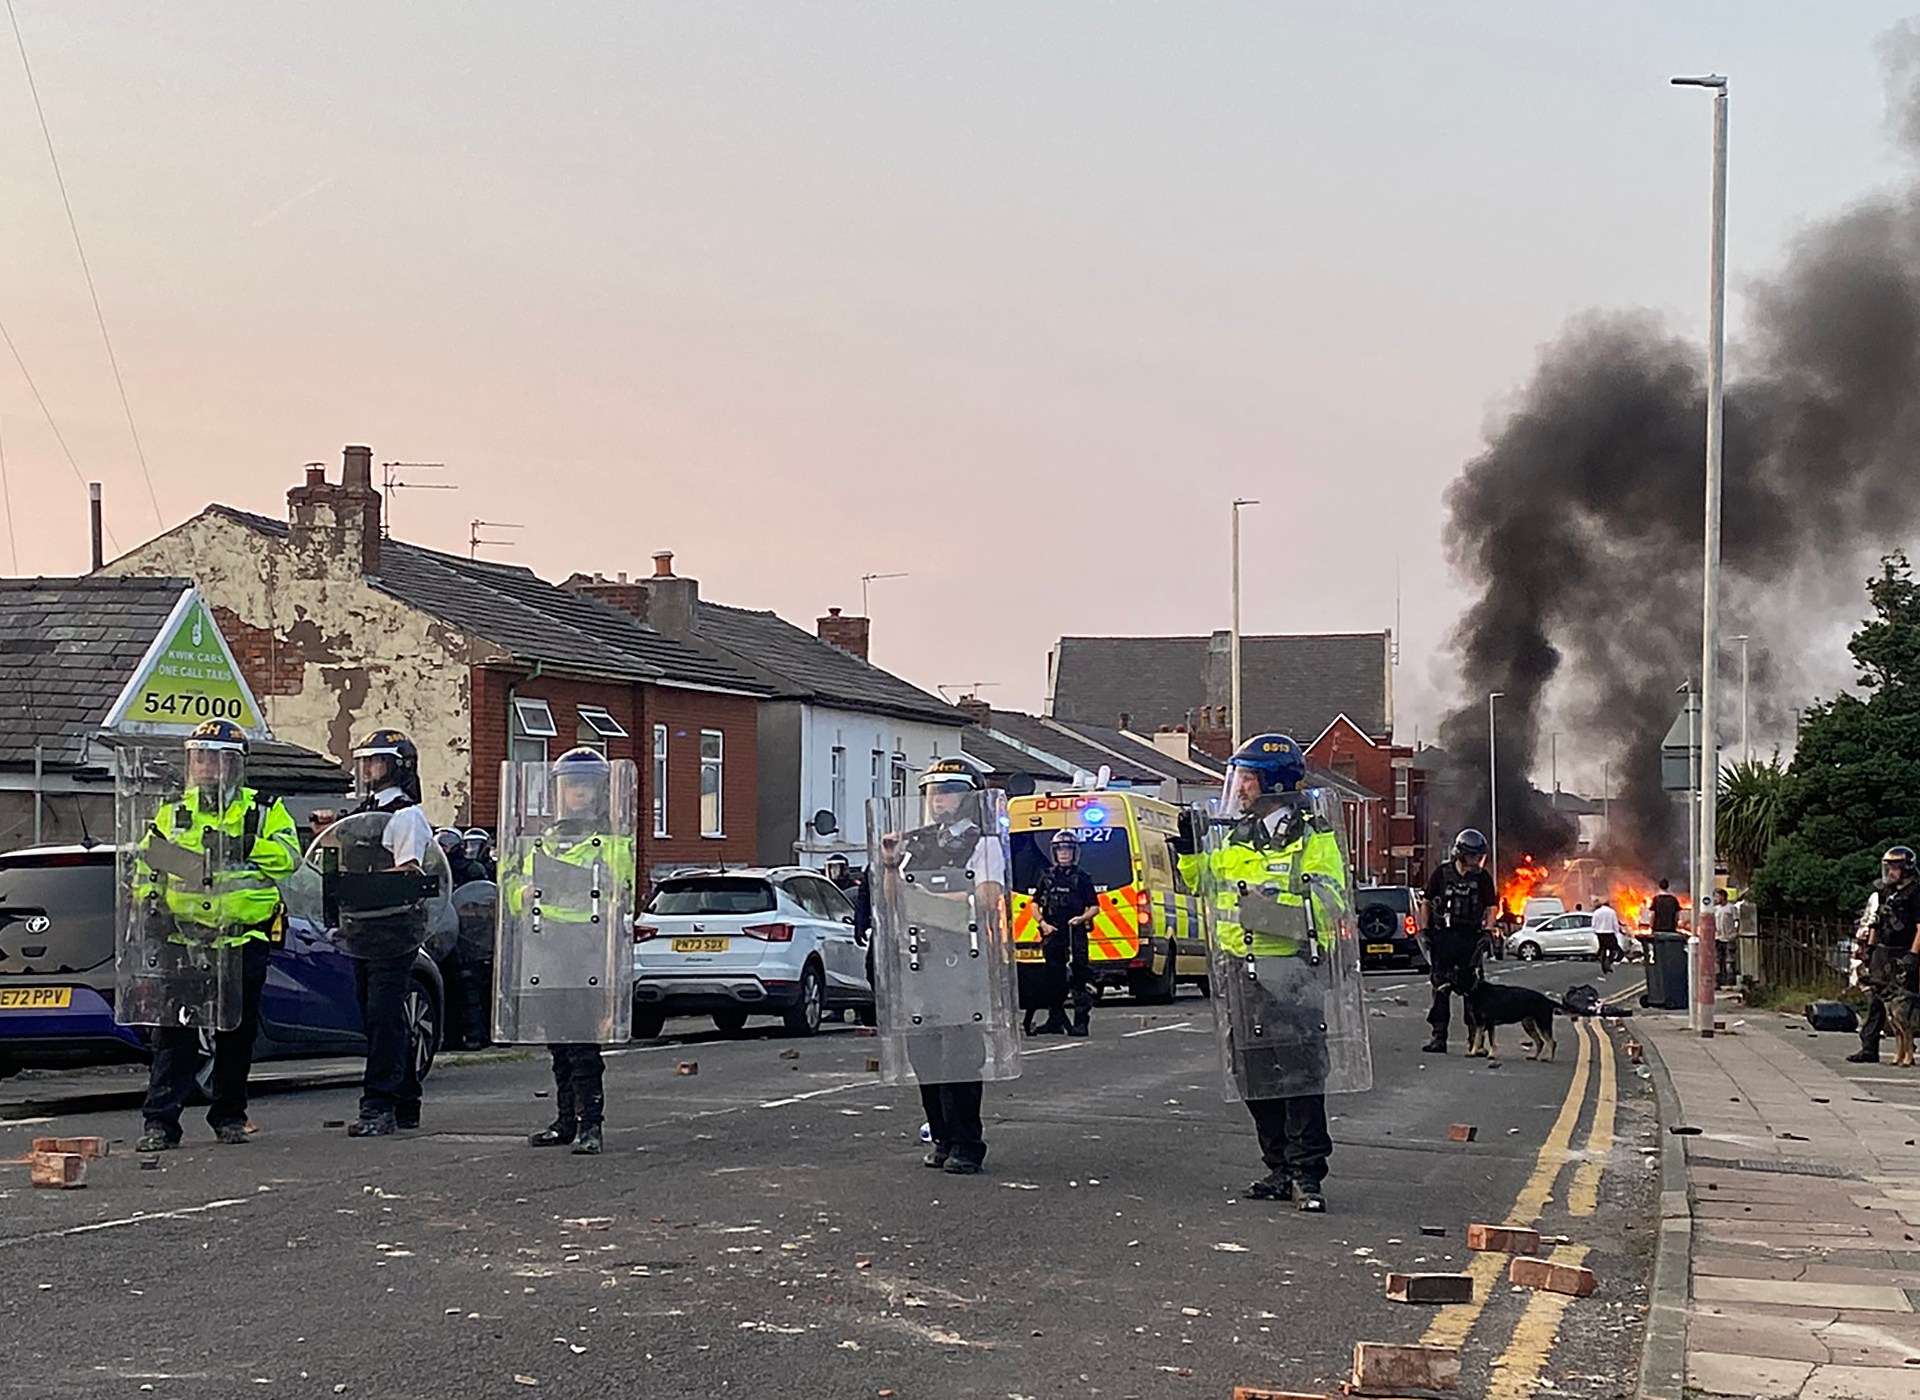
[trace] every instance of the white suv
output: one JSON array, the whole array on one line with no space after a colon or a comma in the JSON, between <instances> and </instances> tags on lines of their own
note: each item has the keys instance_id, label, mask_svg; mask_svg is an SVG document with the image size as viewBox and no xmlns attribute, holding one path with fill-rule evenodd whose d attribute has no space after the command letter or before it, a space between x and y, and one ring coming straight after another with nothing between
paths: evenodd
<instances>
[{"instance_id":1,"label":"white suv","mask_svg":"<svg viewBox=\"0 0 1920 1400\"><path fill-rule=\"evenodd\" d=\"M667 1015L709 1013L723 1033L738 1033L751 1015L780 1015L791 1035L811 1035L818 1029L824 1009L853 1008L865 1024L873 1024L873 993L866 975L864 942L856 938L853 906L845 894L816 871L798 867L679 872L660 881L635 927L634 1037L659 1036Z\"/></svg>"}]
</instances>

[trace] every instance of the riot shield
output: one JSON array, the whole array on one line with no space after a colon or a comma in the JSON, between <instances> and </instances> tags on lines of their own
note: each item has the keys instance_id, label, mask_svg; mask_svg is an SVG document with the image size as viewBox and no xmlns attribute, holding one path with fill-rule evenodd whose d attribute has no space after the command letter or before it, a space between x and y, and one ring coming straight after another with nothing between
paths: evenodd
<instances>
[{"instance_id":1,"label":"riot shield","mask_svg":"<svg viewBox=\"0 0 1920 1400\"><path fill-rule=\"evenodd\" d=\"M462 956L471 963L489 963L494 957L498 895L498 887L493 881L477 880L461 886L453 892L452 905L459 927L457 946Z\"/></svg>"},{"instance_id":2,"label":"riot shield","mask_svg":"<svg viewBox=\"0 0 1920 1400\"><path fill-rule=\"evenodd\" d=\"M244 931L228 914L222 895L263 878L245 861L245 833L225 833L200 813L223 811L237 794L188 792L182 746L165 742L116 745L115 1021L122 1025L224 1030L237 1028L241 1018L241 981L238 948L219 943Z\"/></svg>"},{"instance_id":3,"label":"riot shield","mask_svg":"<svg viewBox=\"0 0 1920 1400\"><path fill-rule=\"evenodd\" d=\"M874 920L874 974L883 1079L889 1083L944 1083L1017 1078L1021 1069L1015 1028L1016 976L1008 916L1004 794L991 791L873 800L868 803L869 864Z\"/></svg>"},{"instance_id":4,"label":"riot shield","mask_svg":"<svg viewBox=\"0 0 1920 1400\"><path fill-rule=\"evenodd\" d=\"M304 862L321 876L323 918L341 952L357 960L378 961L404 956L421 948L438 925L453 921L451 871L443 851L428 835L415 860L400 868L388 843L389 826L403 814L374 811L354 814L328 825L309 845Z\"/></svg>"},{"instance_id":5,"label":"riot shield","mask_svg":"<svg viewBox=\"0 0 1920 1400\"><path fill-rule=\"evenodd\" d=\"M1244 815L1207 815L1199 869L1202 902L1207 916L1211 984L1227 1099L1253 1100L1368 1091L1372 1078L1359 945L1337 802L1329 792L1313 790L1264 798Z\"/></svg>"},{"instance_id":6,"label":"riot shield","mask_svg":"<svg viewBox=\"0 0 1920 1400\"><path fill-rule=\"evenodd\" d=\"M504 763L498 840L498 937L494 950L494 1040L511 1044L620 1044L631 1038L633 964L632 923L637 908L636 861L637 768L630 759L598 765Z\"/></svg>"}]
</instances>

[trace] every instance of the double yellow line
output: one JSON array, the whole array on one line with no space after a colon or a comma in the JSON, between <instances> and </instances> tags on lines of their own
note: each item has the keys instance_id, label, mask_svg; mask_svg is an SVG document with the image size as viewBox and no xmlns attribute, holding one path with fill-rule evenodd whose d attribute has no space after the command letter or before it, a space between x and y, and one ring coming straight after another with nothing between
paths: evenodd
<instances>
[{"instance_id":1,"label":"double yellow line","mask_svg":"<svg viewBox=\"0 0 1920 1400\"><path fill-rule=\"evenodd\" d=\"M1572 1156L1571 1144L1598 1062L1598 1101L1583 1155L1568 1194L1568 1211L1576 1219L1591 1218L1597 1209L1599 1182L1613 1144L1617 1102L1617 1085L1612 1043L1588 1021L1575 1022L1579 1040L1579 1056L1565 1100L1504 1223L1533 1227L1541 1218L1562 1170ZM1505 1350L1496 1361L1486 1400L1531 1400L1550 1354L1563 1315L1573 1298L1540 1290L1532 1295ZM1466 1271L1474 1280L1474 1303L1442 1310L1420 1339L1425 1344L1459 1346L1467 1340L1491 1300L1493 1288L1507 1271L1509 1256L1498 1253L1477 1253ZM1551 1263L1579 1266L1590 1252L1587 1245L1561 1245L1548 1257Z\"/></svg>"}]
</instances>

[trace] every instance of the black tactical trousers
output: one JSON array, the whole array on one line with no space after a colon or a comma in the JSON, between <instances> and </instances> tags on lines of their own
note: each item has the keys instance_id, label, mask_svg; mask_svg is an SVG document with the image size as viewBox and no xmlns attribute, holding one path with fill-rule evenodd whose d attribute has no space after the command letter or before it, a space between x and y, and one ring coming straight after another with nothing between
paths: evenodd
<instances>
[{"instance_id":1,"label":"black tactical trousers","mask_svg":"<svg viewBox=\"0 0 1920 1400\"><path fill-rule=\"evenodd\" d=\"M354 959L357 998L367 1040L367 1063L359 1109L362 1117L392 1113L402 1119L418 1119L421 1092L405 1010L405 999L411 983L415 954L410 952L378 959Z\"/></svg>"},{"instance_id":2,"label":"black tactical trousers","mask_svg":"<svg viewBox=\"0 0 1920 1400\"><path fill-rule=\"evenodd\" d=\"M1450 1026L1452 989L1451 978L1456 972L1477 963L1482 937L1477 933L1457 933L1445 930L1430 930L1428 937L1432 1002L1427 1019L1437 1040L1445 1041Z\"/></svg>"},{"instance_id":3,"label":"black tactical trousers","mask_svg":"<svg viewBox=\"0 0 1920 1400\"><path fill-rule=\"evenodd\" d=\"M603 1123L604 1095L604 1059L600 1045L557 1045L550 1047L555 1088L557 1123L563 1128L599 1126Z\"/></svg>"},{"instance_id":4,"label":"black tactical trousers","mask_svg":"<svg viewBox=\"0 0 1920 1400\"><path fill-rule=\"evenodd\" d=\"M1050 982L1050 996L1047 1003L1049 1025L1060 1026L1067 1024L1066 1009L1070 1001L1074 1011L1074 1025L1083 1027L1087 1026L1094 1001L1090 988L1091 976L1087 929L1080 927L1069 933L1057 933L1043 945Z\"/></svg>"},{"instance_id":5,"label":"black tactical trousers","mask_svg":"<svg viewBox=\"0 0 1920 1400\"><path fill-rule=\"evenodd\" d=\"M955 1083L921 1084L920 1090L930 1134L936 1148L961 1161L978 1164L984 1161L985 1153L982 1119L984 1083L978 1080Z\"/></svg>"},{"instance_id":6,"label":"black tactical trousers","mask_svg":"<svg viewBox=\"0 0 1920 1400\"><path fill-rule=\"evenodd\" d=\"M271 946L265 939L250 939L240 951L241 1015L236 1029L214 1033L211 1102L206 1119L211 1127L244 1126L248 1117L248 1083L259 1021L259 1005L271 955ZM181 1114L193 1090L202 1060L199 1031L193 1028L159 1027L151 1033L154 1052L143 1113L144 1124L158 1127L175 1142L181 1135Z\"/></svg>"},{"instance_id":7,"label":"black tactical trousers","mask_svg":"<svg viewBox=\"0 0 1920 1400\"><path fill-rule=\"evenodd\" d=\"M1284 1098L1248 1100L1246 1105L1255 1123L1263 1161L1270 1172L1281 1174L1297 1182L1317 1186L1324 1180L1333 1148L1328 1123L1325 1096L1316 1094Z\"/></svg>"}]
</instances>

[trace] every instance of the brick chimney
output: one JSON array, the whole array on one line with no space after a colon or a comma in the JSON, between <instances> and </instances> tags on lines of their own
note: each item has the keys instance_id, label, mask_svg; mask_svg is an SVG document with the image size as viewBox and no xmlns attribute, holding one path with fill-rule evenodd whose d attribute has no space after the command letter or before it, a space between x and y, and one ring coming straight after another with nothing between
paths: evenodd
<instances>
[{"instance_id":1,"label":"brick chimney","mask_svg":"<svg viewBox=\"0 0 1920 1400\"><path fill-rule=\"evenodd\" d=\"M972 723L984 726L989 724L991 716L991 705L976 695L970 694L961 697L954 706Z\"/></svg>"},{"instance_id":2,"label":"brick chimney","mask_svg":"<svg viewBox=\"0 0 1920 1400\"><path fill-rule=\"evenodd\" d=\"M1227 707L1207 705L1200 707L1199 719L1190 736L1191 746L1221 761L1229 760L1233 751L1232 735L1229 724Z\"/></svg>"},{"instance_id":3,"label":"brick chimney","mask_svg":"<svg viewBox=\"0 0 1920 1400\"><path fill-rule=\"evenodd\" d=\"M654 568L652 576L630 580L625 572L619 573L616 581L609 581L602 575L577 573L565 580L561 586L599 598L631 614L668 636L684 637L693 632L698 595L698 580L676 576L672 569L673 552L662 550L653 554Z\"/></svg>"},{"instance_id":4,"label":"brick chimney","mask_svg":"<svg viewBox=\"0 0 1920 1400\"><path fill-rule=\"evenodd\" d=\"M817 618L817 635L823 641L864 661L869 660L870 618L843 616L840 607L830 607L827 616Z\"/></svg>"},{"instance_id":5,"label":"brick chimney","mask_svg":"<svg viewBox=\"0 0 1920 1400\"><path fill-rule=\"evenodd\" d=\"M318 553L328 565L343 563L364 575L377 575L380 567L382 498L371 482L371 449L365 446L351 445L343 449L342 482L337 486L327 482L322 464L307 464L304 483L287 492L290 541L296 549Z\"/></svg>"}]
</instances>

